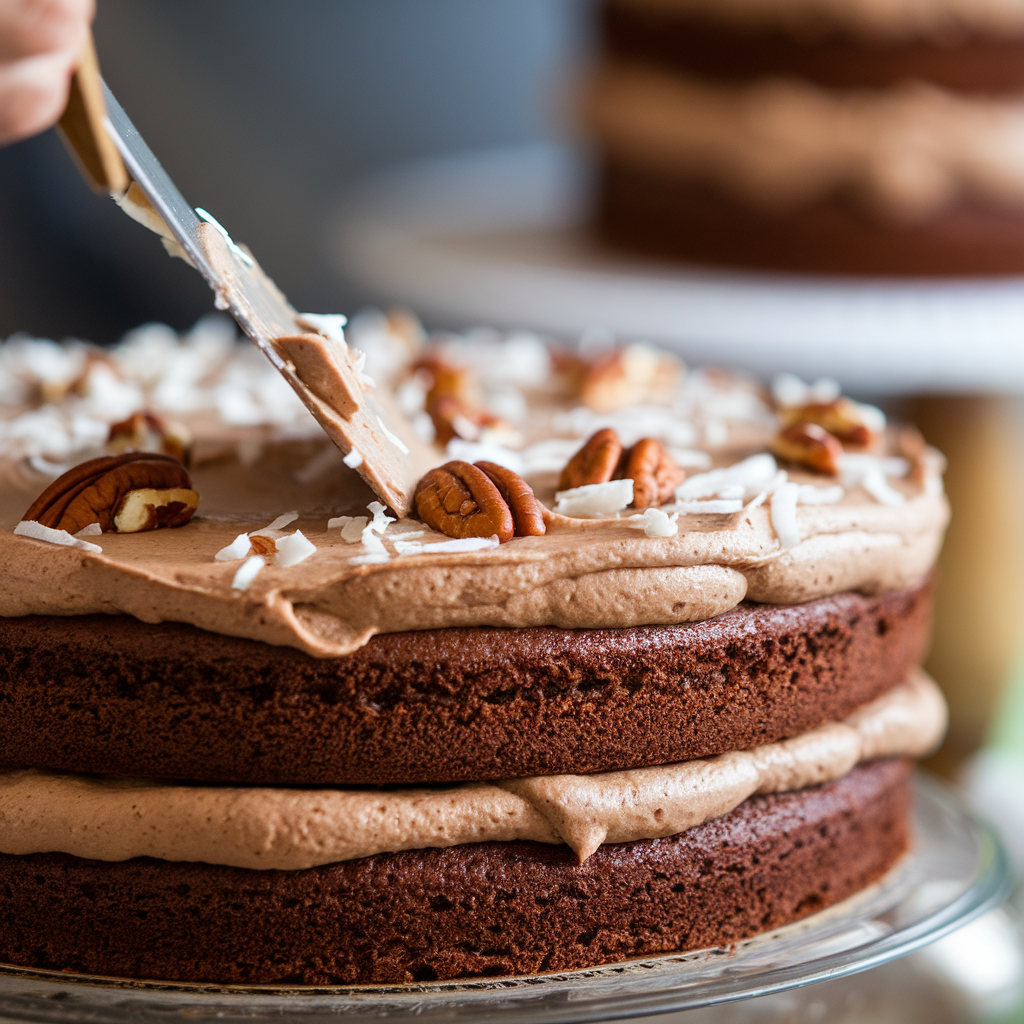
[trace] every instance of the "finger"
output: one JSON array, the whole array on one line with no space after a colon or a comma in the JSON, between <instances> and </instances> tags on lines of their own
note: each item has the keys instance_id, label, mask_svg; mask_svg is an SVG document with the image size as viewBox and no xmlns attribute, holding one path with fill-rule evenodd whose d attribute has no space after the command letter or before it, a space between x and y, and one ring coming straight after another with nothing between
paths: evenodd
<instances>
[{"instance_id":1,"label":"finger","mask_svg":"<svg viewBox=\"0 0 1024 1024\"><path fill-rule=\"evenodd\" d=\"M70 77L76 62L77 49L27 58L12 63L0 64L0 145L19 140L41 132L55 123L66 107Z\"/></svg>"},{"instance_id":2,"label":"finger","mask_svg":"<svg viewBox=\"0 0 1024 1024\"><path fill-rule=\"evenodd\" d=\"M11 61L25 57L77 47L94 14L94 0L0 0L0 61Z\"/></svg>"}]
</instances>

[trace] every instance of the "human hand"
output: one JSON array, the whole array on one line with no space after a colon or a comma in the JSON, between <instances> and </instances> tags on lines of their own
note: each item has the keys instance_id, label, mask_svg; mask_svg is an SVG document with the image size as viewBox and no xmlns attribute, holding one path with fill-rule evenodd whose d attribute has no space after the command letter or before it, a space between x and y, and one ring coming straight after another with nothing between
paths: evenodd
<instances>
[{"instance_id":1,"label":"human hand","mask_svg":"<svg viewBox=\"0 0 1024 1024\"><path fill-rule=\"evenodd\" d=\"M0 145L30 136L46 129L58 120L66 103L70 76L75 66L84 35L94 15L94 0L0 0Z\"/></svg>"}]
</instances>

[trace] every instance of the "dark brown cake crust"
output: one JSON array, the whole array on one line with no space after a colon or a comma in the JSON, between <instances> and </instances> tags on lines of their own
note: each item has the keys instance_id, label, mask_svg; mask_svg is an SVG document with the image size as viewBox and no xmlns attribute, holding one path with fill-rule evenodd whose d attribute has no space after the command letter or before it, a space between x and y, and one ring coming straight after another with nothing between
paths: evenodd
<instances>
[{"instance_id":1,"label":"dark brown cake crust","mask_svg":"<svg viewBox=\"0 0 1024 1024\"><path fill-rule=\"evenodd\" d=\"M492 843L391 854L291 874L141 859L118 863L82 860L64 854L0 855L0 960L20 965L116 976L232 983L329 984L390 983L578 969L635 957L729 944L798 919L848 897L883 875L909 846L910 770L906 761L886 761L858 767L840 781L794 793L752 798L729 815L669 839L604 846L580 867L566 848L532 843Z\"/></svg>"},{"instance_id":2,"label":"dark brown cake crust","mask_svg":"<svg viewBox=\"0 0 1024 1024\"><path fill-rule=\"evenodd\" d=\"M180 624L148 625L125 616L0 618L0 763L78 772L256 784L384 784L488 779L499 765L503 776L598 772L680 761L773 742L836 720L900 682L924 654L929 626L930 582L872 598L847 593L797 606L744 605L705 623L612 630L453 629L381 635L347 659L317 660L293 649L215 635Z\"/></svg>"},{"instance_id":3,"label":"dark brown cake crust","mask_svg":"<svg viewBox=\"0 0 1024 1024\"><path fill-rule=\"evenodd\" d=\"M612 159L604 160L598 194L597 230L601 239L619 249L629 249L642 254L704 264L817 273L907 276L958 276L1024 274L1024 214L977 205L955 206L921 223L893 224L871 216L857 201L835 196L787 213L766 212L709 184L677 174L664 173Z\"/></svg>"},{"instance_id":4,"label":"dark brown cake crust","mask_svg":"<svg viewBox=\"0 0 1024 1024\"><path fill-rule=\"evenodd\" d=\"M654 11L606 0L601 15L605 52L615 57L657 64L672 70L713 79L737 82L765 76L795 76L832 88L885 88L916 80L963 92L986 93L1015 93L1024 88L1024 38L965 36L950 40L868 41L839 33L799 37L780 31L749 31L667 10Z\"/></svg>"}]
</instances>

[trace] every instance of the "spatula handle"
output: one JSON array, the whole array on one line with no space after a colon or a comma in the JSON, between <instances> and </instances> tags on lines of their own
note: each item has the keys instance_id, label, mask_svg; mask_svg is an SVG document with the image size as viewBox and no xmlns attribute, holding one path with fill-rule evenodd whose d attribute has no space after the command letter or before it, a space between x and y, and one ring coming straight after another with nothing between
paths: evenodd
<instances>
[{"instance_id":1,"label":"spatula handle","mask_svg":"<svg viewBox=\"0 0 1024 1024\"><path fill-rule=\"evenodd\" d=\"M77 66L71 81L67 106L59 122L59 130L64 142L75 157L80 170L92 188L99 193L123 194L130 184L130 178L117 148L105 129L105 122L107 114L94 41L91 31L86 34Z\"/></svg>"}]
</instances>

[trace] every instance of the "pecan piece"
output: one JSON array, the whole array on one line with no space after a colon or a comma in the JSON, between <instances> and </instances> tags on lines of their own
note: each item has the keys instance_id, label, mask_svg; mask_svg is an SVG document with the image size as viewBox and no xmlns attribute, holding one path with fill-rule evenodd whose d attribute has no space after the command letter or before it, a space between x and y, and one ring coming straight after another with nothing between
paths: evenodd
<instances>
[{"instance_id":1,"label":"pecan piece","mask_svg":"<svg viewBox=\"0 0 1024 1024\"><path fill-rule=\"evenodd\" d=\"M572 457L563 469L558 486L559 492L590 484L604 483L612 479L623 451L623 447L615 430L611 428L605 428L594 433Z\"/></svg>"},{"instance_id":2,"label":"pecan piece","mask_svg":"<svg viewBox=\"0 0 1024 1024\"><path fill-rule=\"evenodd\" d=\"M583 403L592 410L603 413L612 412L628 406L646 404L662 404L671 401L682 375L682 364L675 356L642 344L632 344L621 348L617 348L593 361L584 373L580 391Z\"/></svg>"},{"instance_id":3,"label":"pecan piece","mask_svg":"<svg viewBox=\"0 0 1024 1024\"><path fill-rule=\"evenodd\" d=\"M23 520L35 520L48 527L74 533L93 523L98 523L103 531L138 532L165 526L180 526L189 521L198 506L199 496L192 488L187 468L175 459L159 453L132 452L120 455L96 458L74 467L47 487L23 516Z\"/></svg>"},{"instance_id":4,"label":"pecan piece","mask_svg":"<svg viewBox=\"0 0 1024 1024\"><path fill-rule=\"evenodd\" d=\"M639 510L663 504L672 497L675 489L686 477L685 471L677 465L659 441L653 438L643 438L625 453L615 474L616 479L632 479L634 483L632 506Z\"/></svg>"},{"instance_id":5,"label":"pecan piece","mask_svg":"<svg viewBox=\"0 0 1024 1024\"><path fill-rule=\"evenodd\" d=\"M266 556L277 553L277 547L275 539L264 534L254 534L250 536L250 554Z\"/></svg>"},{"instance_id":6,"label":"pecan piece","mask_svg":"<svg viewBox=\"0 0 1024 1024\"><path fill-rule=\"evenodd\" d=\"M826 474L837 474L843 450L839 440L819 425L812 423L796 423L777 434L772 440L772 451L779 457Z\"/></svg>"},{"instance_id":7,"label":"pecan piece","mask_svg":"<svg viewBox=\"0 0 1024 1024\"><path fill-rule=\"evenodd\" d=\"M188 427L172 421L166 421L152 412L140 411L110 426L106 449L111 454L119 454L126 451L149 452L161 452L174 458L188 466L190 459L192 439Z\"/></svg>"},{"instance_id":8,"label":"pecan piece","mask_svg":"<svg viewBox=\"0 0 1024 1024\"><path fill-rule=\"evenodd\" d=\"M456 460L428 472L416 486L413 501L417 516L430 527L452 538L481 537L497 536L500 543L512 539L514 531L513 517L496 486L482 470L467 462Z\"/></svg>"},{"instance_id":9,"label":"pecan piece","mask_svg":"<svg viewBox=\"0 0 1024 1024\"><path fill-rule=\"evenodd\" d=\"M532 489L523 478L508 468L492 462L481 461L474 464L490 478L511 512L516 536L541 536L547 533L541 504L536 498Z\"/></svg>"},{"instance_id":10,"label":"pecan piece","mask_svg":"<svg viewBox=\"0 0 1024 1024\"><path fill-rule=\"evenodd\" d=\"M869 447L879 438L878 432L872 430L859 404L843 396L830 403L813 403L801 406L787 407L779 411L783 428L800 423L809 423L818 425L838 439L841 443L855 447Z\"/></svg>"}]
</instances>

